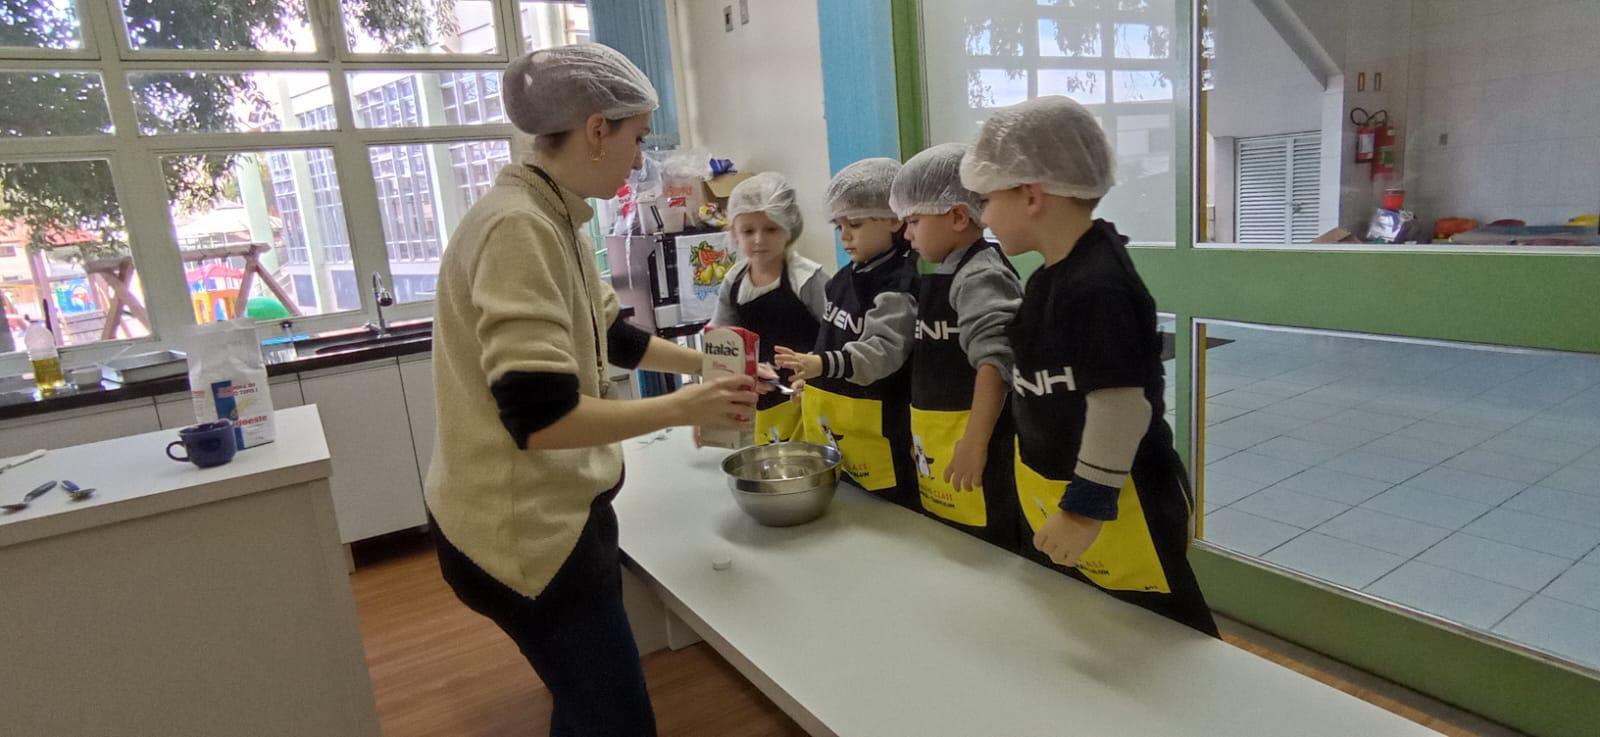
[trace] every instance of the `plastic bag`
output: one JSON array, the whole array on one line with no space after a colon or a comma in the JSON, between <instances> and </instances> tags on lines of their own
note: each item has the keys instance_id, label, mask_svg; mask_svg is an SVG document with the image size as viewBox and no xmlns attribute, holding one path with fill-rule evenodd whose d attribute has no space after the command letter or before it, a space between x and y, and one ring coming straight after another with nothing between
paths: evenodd
<instances>
[{"instance_id":1,"label":"plastic bag","mask_svg":"<svg viewBox=\"0 0 1600 737\"><path fill-rule=\"evenodd\" d=\"M187 358L191 398L194 404L197 420L202 423L228 418L234 422L237 448L243 449L271 442L275 439L274 416L265 364L256 335L255 323L247 318L203 325L196 328L189 339Z\"/></svg>"}]
</instances>

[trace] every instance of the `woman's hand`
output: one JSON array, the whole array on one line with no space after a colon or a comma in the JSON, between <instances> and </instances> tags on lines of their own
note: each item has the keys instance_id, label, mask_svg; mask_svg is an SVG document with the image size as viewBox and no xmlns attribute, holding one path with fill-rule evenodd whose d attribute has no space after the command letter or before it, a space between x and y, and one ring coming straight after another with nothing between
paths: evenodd
<instances>
[{"instance_id":1,"label":"woman's hand","mask_svg":"<svg viewBox=\"0 0 1600 737\"><path fill-rule=\"evenodd\" d=\"M775 361L780 368L787 369L793 373L792 385L795 381L803 381L819 377L823 368L821 356L810 353L798 353L786 347L778 346L775 350Z\"/></svg>"},{"instance_id":2,"label":"woman's hand","mask_svg":"<svg viewBox=\"0 0 1600 737\"><path fill-rule=\"evenodd\" d=\"M746 376L728 376L681 388L672 394L675 425L687 425L729 429L744 429L753 420L757 398L754 378Z\"/></svg>"}]
</instances>

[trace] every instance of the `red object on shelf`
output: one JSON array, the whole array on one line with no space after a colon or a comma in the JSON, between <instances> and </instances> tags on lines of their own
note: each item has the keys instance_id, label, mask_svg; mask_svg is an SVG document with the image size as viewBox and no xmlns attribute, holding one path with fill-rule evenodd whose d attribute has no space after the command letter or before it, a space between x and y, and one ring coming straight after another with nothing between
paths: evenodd
<instances>
[{"instance_id":1,"label":"red object on shelf","mask_svg":"<svg viewBox=\"0 0 1600 737\"><path fill-rule=\"evenodd\" d=\"M1405 193L1403 189L1397 188L1389 188L1384 191L1382 199L1382 208L1392 210L1399 210L1403 208Z\"/></svg>"}]
</instances>

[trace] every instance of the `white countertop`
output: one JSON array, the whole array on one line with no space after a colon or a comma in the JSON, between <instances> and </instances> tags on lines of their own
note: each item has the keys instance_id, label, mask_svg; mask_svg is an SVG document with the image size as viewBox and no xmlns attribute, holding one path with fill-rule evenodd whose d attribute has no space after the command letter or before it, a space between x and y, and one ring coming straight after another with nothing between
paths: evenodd
<instances>
[{"instance_id":1,"label":"white countertop","mask_svg":"<svg viewBox=\"0 0 1600 737\"><path fill-rule=\"evenodd\" d=\"M0 513L0 547L55 536L206 503L328 477L332 471L319 413L313 405L276 411L276 442L240 451L231 463L207 470L169 459L164 450L178 435L173 429L50 451L46 456L0 474L0 503L18 502L25 493L47 481L71 480L83 488L97 488L95 495L81 502L72 502L59 487L45 494L21 513Z\"/></svg>"},{"instance_id":2,"label":"white countertop","mask_svg":"<svg viewBox=\"0 0 1600 737\"><path fill-rule=\"evenodd\" d=\"M1318 737L1438 735L1433 731L1244 651L1207 637L843 484L825 518L786 530L760 527L737 510L718 465L725 451L692 449L688 430L676 430L661 442L628 441L628 481L617 501L622 547L636 570L660 587L671 606L759 686L812 730L819 724L835 734L880 737L1099 735L1229 737ZM731 557L732 568L715 572L712 560Z\"/></svg>"}]
</instances>

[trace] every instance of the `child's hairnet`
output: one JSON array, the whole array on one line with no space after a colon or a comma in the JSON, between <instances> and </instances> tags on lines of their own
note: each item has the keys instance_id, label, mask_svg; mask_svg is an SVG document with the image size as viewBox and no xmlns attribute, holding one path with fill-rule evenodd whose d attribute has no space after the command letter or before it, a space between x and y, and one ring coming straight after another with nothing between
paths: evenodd
<instances>
[{"instance_id":1,"label":"child's hairnet","mask_svg":"<svg viewBox=\"0 0 1600 737\"><path fill-rule=\"evenodd\" d=\"M1026 184L1040 184L1044 192L1057 196L1093 199L1103 197L1114 184L1113 157L1108 140L1092 113L1078 102L1062 96L1046 96L996 110L984 124L972 149L964 158L960 167L961 181L967 188L984 195Z\"/></svg>"},{"instance_id":2,"label":"child's hairnet","mask_svg":"<svg viewBox=\"0 0 1600 737\"><path fill-rule=\"evenodd\" d=\"M787 232L787 243L792 243L801 235L803 222L795 191L784 177L774 172L762 172L741 182L730 192L728 206L728 216L730 229L739 215L759 212L764 214Z\"/></svg>"},{"instance_id":3,"label":"child's hairnet","mask_svg":"<svg viewBox=\"0 0 1600 737\"><path fill-rule=\"evenodd\" d=\"M502 95L507 116L518 129L533 135L553 134L578 129L590 115L599 113L609 120L616 120L654 111L659 105L656 91L644 73L621 53L607 46L592 43L561 46L538 50L513 60L502 75Z\"/></svg>"},{"instance_id":4,"label":"child's hairnet","mask_svg":"<svg viewBox=\"0 0 1600 737\"><path fill-rule=\"evenodd\" d=\"M974 221L981 221L982 207L981 197L961 184L960 168L963 157L971 147L960 143L947 143L931 147L915 155L905 163L893 181L890 197L891 208L901 218L917 215L941 215L957 208L964 208Z\"/></svg>"},{"instance_id":5,"label":"child's hairnet","mask_svg":"<svg viewBox=\"0 0 1600 737\"><path fill-rule=\"evenodd\" d=\"M895 177L901 167L900 162L890 158L870 158L855 162L845 167L830 181L826 193L831 219L898 219L889 203L890 190Z\"/></svg>"}]
</instances>

